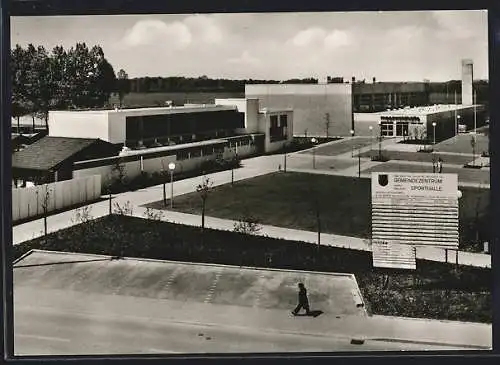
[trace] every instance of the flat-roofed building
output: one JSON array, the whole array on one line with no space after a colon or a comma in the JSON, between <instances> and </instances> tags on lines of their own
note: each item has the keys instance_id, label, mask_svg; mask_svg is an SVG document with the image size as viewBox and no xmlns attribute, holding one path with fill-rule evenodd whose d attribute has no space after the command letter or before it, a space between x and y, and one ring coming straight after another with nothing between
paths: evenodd
<instances>
[{"instance_id":1,"label":"flat-roofed building","mask_svg":"<svg viewBox=\"0 0 500 365\"><path fill-rule=\"evenodd\" d=\"M187 107L173 107L101 110L67 111L50 111L49 116L49 136L64 137L91 138L99 138L114 144L122 144L132 148L150 146L158 144L174 144L185 143L233 135L235 130L243 127L244 114L239 112L235 106L199 105L194 105Z\"/></svg>"},{"instance_id":2,"label":"flat-roofed building","mask_svg":"<svg viewBox=\"0 0 500 365\"><path fill-rule=\"evenodd\" d=\"M378 82L370 83L358 82L352 84L353 104L353 108L354 112L377 112L393 108L399 108L409 106L424 106L429 104L429 90L428 83L424 82Z\"/></svg>"},{"instance_id":3,"label":"flat-roofed building","mask_svg":"<svg viewBox=\"0 0 500 365\"><path fill-rule=\"evenodd\" d=\"M375 113L354 113L356 135L381 135L385 137L408 137L412 139L416 139L433 138L435 129L436 142L452 137L462 129L465 131L472 130L476 127L478 128L485 125L487 117L483 105L463 105L448 104L409 108L404 108ZM435 127L432 123L436 123Z\"/></svg>"},{"instance_id":4,"label":"flat-roofed building","mask_svg":"<svg viewBox=\"0 0 500 365\"><path fill-rule=\"evenodd\" d=\"M251 84L245 85L245 97L251 99L259 99L261 110L267 110L288 109L293 111L293 136L314 136L318 137L349 136L352 128L352 105L351 84Z\"/></svg>"}]
</instances>

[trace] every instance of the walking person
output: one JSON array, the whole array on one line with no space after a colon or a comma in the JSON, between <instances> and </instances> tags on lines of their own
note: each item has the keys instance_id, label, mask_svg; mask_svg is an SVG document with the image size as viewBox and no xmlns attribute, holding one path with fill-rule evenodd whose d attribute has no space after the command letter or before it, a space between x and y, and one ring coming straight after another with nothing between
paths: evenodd
<instances>
[{"instance_id":1,"label":"walking person","mask_svg":"<svg viewBox=\"0 0 500 365\"><path fill-rule=\"evenodd\" d=\"M438 172L441 173L442 173L442 169L443 159L442 161L441 157L439 157L438 162Z\"/></svg>"},{"instance_id":2,"label":"walking person","mask_svg":"<svg viewBox=\"0 0 500 365\"><path fill-rule=\"evenodd\" d=\"M306 315L310 315L310 310L309 303L307 295L307 291L303 283L299 283L298 286L299 290L298 297L298 304L297 306L292 312L293 315L297 315L298 313L301 309L305 309L306 311Z\"/></svg>"},{"instance_id":3,"label":"walking person","mask_svg":"<svg viewBox=\"0 0 500 365\"><path fill-rule=\"evenodd\" d=\"M433 173L436 173L436 160L434 156L432 159Z\"/></svg>"}]
</instances>

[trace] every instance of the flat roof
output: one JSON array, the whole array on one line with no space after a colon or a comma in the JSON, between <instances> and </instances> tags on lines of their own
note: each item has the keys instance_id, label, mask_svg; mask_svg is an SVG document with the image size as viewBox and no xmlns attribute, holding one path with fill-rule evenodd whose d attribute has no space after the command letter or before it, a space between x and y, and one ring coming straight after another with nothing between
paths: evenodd
<instances>
[{"instance_id":1,"label":"flat roof","mask_svg":"<svg viewBox=\"0 0 500 365\"><path fill-rule=\"evenodd\" d=\"M266 107L268 108L263 108L259 110L259 113L271 113L289 111L293 111L293 108L289 107Z\"/></svg>"},{"instance_id":2,"label":"flat roof","mask_svg":"<svg viewBox=\"0 0 500 365\"><path fill-rule=\"evenodd\" d=\"M189 113L194 112L217 111L224 110L237 110L236 106L230 105L202 104L189 104L191 105L166 107L152 107L120 109L100 109L78 110L51 110L50 113L86 113L93 114L97 113L118 114L129 114L127 113L136 114L142 112L150 114L157 112L161 114Z\"/></svg>"},{"instance_id":3,"label":"flat roof","mask_svg":"<svg viewBox=\"0 0 500 365\"><path fill-rule=\"evenodd\" d=\"M436 105L428 106L424 106L409 108L402 108L394 110L390 110L374 113L367 113L370 114L382 116L422 116L452 111L459 110L469 109L474 107L474 105L467 105L445 104L440 104ZM480 107L482 105L475 105L476 107Z\"/></svg>"},{"instance_id":4,"label":"flat roof","mask_svg":"<svg viewBox=\"0 0 500 365\"><path fill-rule=\"evenodd\" d=\"M187 148L207 146L224 144L227 143L227 139L215 139L186 143L172 145L166 146L149 148L129 150L125 152L120 152L121 155L138 155L148 153L167 151L170 151Z\"/></svg>"}]
</instances>

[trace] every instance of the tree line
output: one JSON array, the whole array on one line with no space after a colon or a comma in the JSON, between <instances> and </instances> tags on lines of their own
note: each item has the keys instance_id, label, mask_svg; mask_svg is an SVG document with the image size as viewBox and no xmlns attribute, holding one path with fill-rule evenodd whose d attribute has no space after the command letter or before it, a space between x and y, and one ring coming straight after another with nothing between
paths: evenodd
<instances>
[{"instance_id":1,"label":"tree line","mask_svg":"<svg viewBox=\"0 0 500 365\"><path fill-rule=\"evenodd\" d=\"M148 77L132 78L127 81L129 85L128 88L131 92L143 93L162 92L244 92L245 88L245 84L265 84L288 83L316 84L318 80L313 78L297 79L290 79L285 81L269 80L247 79L240 80L222 79L213 79L206 76L201 76L196 78L182 77Z\"/></svg>"},{"instance_id":2,"label":"tree line","mask_svg":"<svg viewBox=\"0 0 500 365\"><path fill-rule=\"evenodd\" d=\"M12 116L18 119L22 116L29 115L42 119L47 123L49 110L54 109L68 110L73 109L80 109L101 108L107 106L112 93L118 93L121 101L126 92L128 84L122 80L128 78L124 70L120 70L116 76L112 66L105 57L103 49L97 44L89 48L85 43L78 43L73 47L66 49L62 46L56 46L50 52L44 47L31 44L24 48L18 44L11 51Z\"/></svg>"}]
</instances>

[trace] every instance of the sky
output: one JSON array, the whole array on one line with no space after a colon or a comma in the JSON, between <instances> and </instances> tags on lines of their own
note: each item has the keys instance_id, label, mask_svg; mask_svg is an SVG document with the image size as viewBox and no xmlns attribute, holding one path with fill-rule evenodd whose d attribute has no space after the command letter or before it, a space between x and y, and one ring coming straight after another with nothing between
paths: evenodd
<instances>
[{"instance_id":1,"label":"sky","mask_svg":"<svg viewBox=\"0 0 500 365\"><path fill-rule=\"evenodd\" d=\"M196 77L204 75L215 78L283 80L293 78L320 77L326 76L365 79L370 83L373 76L379 81L443 81L461 78L461 59L466 58L474 60L474 79L488 79L487 11L427 11L421 12L308 13L143 15L28 17L11 17L11 36L12 46L18 43L24 46L31 43L52 49L56 45L71 46L78 42L102 46L106 57L116 71L123 68L131 78L149 76L175 76Z\"/></svg>"}]
</instances>

